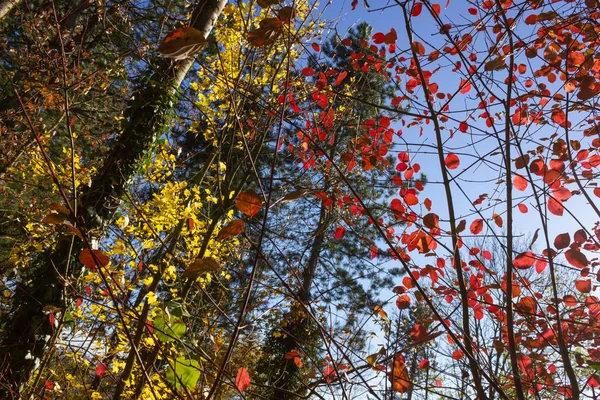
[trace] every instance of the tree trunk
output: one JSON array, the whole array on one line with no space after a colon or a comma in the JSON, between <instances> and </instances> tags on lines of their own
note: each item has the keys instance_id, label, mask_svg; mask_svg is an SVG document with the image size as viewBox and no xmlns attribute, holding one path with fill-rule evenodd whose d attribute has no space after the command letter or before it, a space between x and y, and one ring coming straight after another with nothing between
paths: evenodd
<instances>
[{"instance_id":1,"label":"tree trunk","mask_svg":"<svg viewBox=\"0 0 600 400\"><path fill-rule=\"evenodd\" d=\"M0 398L19 398L31 375L51 346L51 339L56 333L44 309L50 307L66 311L69 296L65 297L65 281L80 275L83 268L75 259L84 246L79 240L71 247L71 238L61 237L54 248L46 250L31 267L22 281L18 283L11 313L0 324L3 334L0 349ZM153 141L168 127L169 116L173 108L176 92L195 60L187 60L175 62L161 58L152 63L154 72L151 77L138 84L125 112L125 125L121 135L112 147L97 175L93 178L91 186L82 195L78 215L84 221L77 221L82 231L102 231L119 205L121 198L124 194L127 182L134 173L137 163ZM192 14L192 25L207 37L226 3L226 0L201 0ZM72 260L67 277L66 264L70 254ZM4 10L5 3L0 3L0 11Z\"/></svg>"},{"instance_id":2,"label":"tree trunk","mask_svg":"<svg viewBox=\"0 0 600 400\"><path fill-rule=\"evenodd\" d=\"M0 0L0 20L4 18L12 9L15 6L19 4L21 0Z\"/></svg>"},{"instance_id":3,"label":"tree trunk","mask_svg":"<svg viewBox=\"0 0 600 400\"><path fill-rule=\"evenodd\" d=\"M301 286L297 299L300 304L299 307L309 304L311 298L310 291L315 275L325 238L325 233L330 223L330 216L328 207L321 205L320 215L314 238L312 244L308 262L303 271ZM292 317L291 322L285 326L286 336L282 339L283 355L293 350L298 350L304 347L310 320L304 313L303 307L298 310L290 309L289 315L298 315ZM276 379L276 388L274 389L272 399L291 399L301 397L301 393L297 392L300 388L296 381L299 371L293 360L286 360L284 369ZM291 393L298 393L296 396Z\"/></svg>"}]
</instances>

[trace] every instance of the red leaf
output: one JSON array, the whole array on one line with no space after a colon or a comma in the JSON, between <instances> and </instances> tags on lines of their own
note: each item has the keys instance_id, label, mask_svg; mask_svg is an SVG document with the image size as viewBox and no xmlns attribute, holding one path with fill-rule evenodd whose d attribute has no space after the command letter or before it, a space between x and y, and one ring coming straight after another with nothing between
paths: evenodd
<instances>
[{"instance_id":1,"label":"red leaf","mask_svg":"<svg viewBox=\"0 0 600 400\"><path fill-rule=\"evenodd\" d=\"M565 233L557 235L554 241L554 247L559 250L568 247L570 243L570 237L569 233Z\"/></svg>"},{"instance_id":2,"label":"red leaf","mask_svg":"<svg viewBox=\"0 0 600 400\"><path fill-rule=\"evenodd\" d=\"M475 235L479 234L483 229L483 219L476 219L471 223L470 228L471 233Z\"/></svg>"},{"instance_id":3,"label":"red leaf","mask_svg":"<svg viewBox=\"0 0 600 400\"><path fill-rule=\"evenodd\" d=\"M441 7L440 4L434 3L435 4L431 4L432 9L435 17L439 15L441 11Z\"/></svg>"},{"instance_id":4,"label":"red leaf","mask_svg":"<svg viewBox=\"0 0 600 400\"><path fill-rule=\"evenodd\" d=\"M336 371L334 367L329 365L329 366L326 367L324 371L324 378L325 376L327 383L331 382L332 378L336 375Z\"/></svg>"},{"instance_id":5,"label":"red leaf","mask_svg":"<svg viewBox=\"0 0 600 400\"><path fill-rule=\"evenodd\" d=\"M527 251L520 254L515 258L513 264L515 268L520 269L526 269L532 267L535 263L537 258L535 254L531 251Z\"/></svg>"},{"instance_id":6,"label":"red leaf","mask_svg":"<svg viewBox=\"0 0 600 400\"><path fill-rule=\"evenodd\" d=\"M99 363L101 364L98 364L95 370L96 375L100 377L107 371L107 368L105 364L103 363Z\"/></svg>"},{"instance_id":7,"label":"red leaf","mask_svg":"<svg viewBox=\"0 0 600 400\"><path fill-rule=\"evenodd\" d=\"M586 267L589 263L586 256L578 250L570 249L565 252L565 257L569 263L573 266L577 268L582 268Z\"/></svg>"},{"instance_id":8,"label":"red leaf","mask_svg":"<svg viewBox=\"0 0 600 400\"><path fill-rule=\"evenodd\" d=\"M338 76L335 81L333 85L333 86L337 86L340 85L347 75L348 74L346 71L342 71Z\"/></svg>"},{"instance_id":9,"label":"red leaf","mask_svg":"<svg viewBox=\"0 0 600 400\"><path fill-rule=\"evenodd\" d=\"M314 43L311 44L311 45L314 51L316 52L320 52L320 46L318 44Z\"/></svg>"},{"instance_id":10,"label":"red leaf","mask_svg":"<svg viewBox=\"0 0 600 400\"><path fill-rule=\"evenodd\" d=\"M553 214L558 216L562 216L564 211L564 208L561 201L555 199L551 197L548 201L548 210Z\"/></svg>"},{"instance_id":11,"label":"red leaf","mask_svg":"<svg viewBox=\"0 0 600 400\"><path fill-rule=\"evenodd\" d=\"M471 84L469 80L465 79L461 79L460 86L459 84L461 94L465 94L469 92L471 89Z\"/></svg>"},{"instance_id":12,"label":"red leaf","mask_svg":"<svg viewBox=\"0 0 600 400\"><path fill-rule=\"evenodd\" d=\"M516 190L522 191L526 190L526 189L528 185L528 181L523 177L521 175L515 174L514 178L513 179L513 184Z\"/></svg>"},{"instance_id":13,"label":"red leaf","mask_svg":"<svg viewBox=\"0 0 600 400\"><path fill-rule=\"evenodd\" d=\"M538 274L545 270L546 266L547 266L547 262L545 259L539 258L536 260L535 267L536 271Z\"/></svg>"},{"instance_id":14,"label":"red leaf","mask_svg":"<svg viewBox=\"0 0 600 400\"><path fill-rule=\"evenodd\" d=\"M461 121L459 125L459 131L465 133L466 133L469 127L469 126L466 121Z\"/></svg>"},{"instance_id":15,"label":"red leaf","mask_svg":"<svg viewBox=\"0 0 600 400\"><path fill-rule=\"evenodd\" d=\"M445 159L445 165L446 165L448 169L453 170L459 167L460 161L459 157L455 154L453 153L449 153Z\"/></svg>"},{"instance_id":16,"label":"red leaf","mask_svg":"<svg viewBox=\"0 0 600 400\"><path fill-rule=\"evenodd\" d=\"M423 359L419 364L419 368L422 369L428 368L429 366L429 360L427 359Z\"/></svg>"},{"instance_id":17,"label":"red leaf","mask_svg":"<svg viewBox=\"0 0 600 400\"><path fill-rule=\"evenodd\" d=\"M339 240L340 239L344 236L345 232L345 227L341 226L339 227L338 227L334 233L334 237Z\"/></svg>"},{"instance_id":18,"label":"red leaf","mask_svg":"<svg viewBox=\"0 0 600 400\"><path fill-rule=\"evenodd\" d=\"M376 44L380 44L384 43L385 39L385 35L381 32L377 32L379 33L375 33L372 37L373 42Z\"/></svg>"},{"instance_id":19,"label":"red leaf","mask_svg":"<svg viewBox=\"0 0 600 400\"><path fill-rule=\"evenodd\" d=\"M595 188L593 191L593 192L596 197L600 197L600 188Z\"/></svg>"},{"instance_id":20,"label":"red leaf","mask_svg":"<svg viewBox=\"0 0 600 400\"><path fill-rule=\"evenodd\" d=\"M412 16L415 17L419 16L421 14L422 10L422 4L421 2L417 2L416 4L415 2L412 12Z\"/></svg>"},{"instance_id":21,"label":"red leaf","mask_svg":"<svg viewBox=\"0 0 600 400\"><path fill-rule=\"evenodd\" d=\"M385 43L390 45L395 43L397 39L397 34L394 28L391 28L389 33L386 34L384 38L384 41Z\"/></svg>"},{"instance_id":22,"label":"red leaf","mask_svg":"<svg viewBox=\"0 0 600 400\"><path fill-rule=\"evenodd\" d=\"M422 340L427 334L427 330L425 326L419 324L415 324L411 329L409 334L413 341L417 342Z\"/></svg>"},{"instance_id":23,"label":"red leaf","mask_svg":"<svg viewBox=\"0 0 600 400\"><path fill-rule=\"evenodd\" d=\"M458 349L453 352L452 357L455 360L459 360L463 358L464 356L464 352L462 350Z\"/></svg>"},{"instance_id":24,"label":"red leaf","mask_svg":"<svg viewBox=\"0 0 600 400\"><path fill-rule=\"evenodd\" d=\"M54 382L52 381L46 381L44 387L45 385L45 389L50 391L54 389Z\"/></svg>"},{"instance_id":25,"label":"red leaf","mask_svg":"<svg viewBox=\"0 0 600 400\"><path fill-rule=\"evenodd\" d=\"M239 368L238 371L236 378L236 385L237 389L241 392L245 391L250 385L251 383L250 378L248 372L245 368Z\"/></svg>"},{"instance_id":26,"label":"red leaf","mask_svg":"<svg viewBox=\"0 0 600 400\"><path fill-rule=\"evenodd\" d=\"M252 218L262 207L262 202L257 194L253 191L247 191L239 194L235 201L235 204L238 210Z\"/></svg>"},{"instance_id":27,"label":"red leaf","mask_svg":"<svg viewBox=\"0 0 600 400\"><path fill-rule=\"evenodd\" d=\"M590 279L587 279L583 280L577 280L575 283L575 287L579 292L584 293L590 293L591 291L591 281Z\"/></svg>"},{"instance_id":28,"label":"red leaf","mask_svg":"<svg viewBox=\"0 0 600 400\"><path fill-rule=\"evenodd\" d=\"M86 248L81 253L79 257L79 261L86 267L95 272L97 264L94 259L94 255L98 261L99 265L98 266L102 268L106 267L109 262L109 258L105 255L99 250L93 250L93 252Z\"/></svg>"},{"instance_id":29,"label":"red leaf","mask_svg":"<svg viewBox=\"0 0 600 400\"><path fill-rule=\"evenodd\" d=\"M75 307L80 307L83 301L83 299L82 298L78 298L75 303Z\"/></svg>"},{"instance_id":30,"label":"red leaf","mask_svg":"<svg viewBox=\"0 0 600 400\"><path fill-rule=\"evenodd\" d=\"M568 189L564 187L560 187L558 188L553 190L552 193L553 197L554 197L558 200L563 201L568 200L572 195L571 191Z\"/></svg>"},{"instance_id":31,"label":"red leaf","mask_svg":"<svg viewBox=\"0 0 600 400\"><path fill-rule=\"evenodd\" d=\"M314 75L315 73L314 69L309 67L306 67L302 69L302 74L309 77Z\"/></svg>"},{"instance_id":32,"label":"red leaf","mask_svg":"<svg viewBox=\"0 0 600 400\"><path fill-rule=\"evenodd\" d=\"M556 123L560 125L562 127L564 127L566 123L566 116L565 112L561 109L555 109L553 110L552 111L552 120Z\"/></svg>"},{"instance_id":33,"label":"red leaf","mask_svg":"<svg viewBox=\"0 0 600 400\"><path fill-rule=\"evenodd\" d=\"M519 205L518 203L518 208L521 213L526 213L528 212L528 208L525 204L521 203Z\"/></svg>"}]
</instances>

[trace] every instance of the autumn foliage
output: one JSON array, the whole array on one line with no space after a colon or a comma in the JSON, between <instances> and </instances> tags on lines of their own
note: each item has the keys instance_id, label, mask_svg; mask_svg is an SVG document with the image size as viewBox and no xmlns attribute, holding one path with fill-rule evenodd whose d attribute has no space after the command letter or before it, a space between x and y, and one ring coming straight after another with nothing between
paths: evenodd
<instances>
[{"instance_id":1,"label":"autumn foliage","mask_svg":"<svg viewBox=\"0 0 600 400\"><path fill-rule=\"evenodd\" d=\"M0 22L6 38L0 47L0 81L4 95L14 100L0 111L0 146L6 149L7 161L0 165L0 224L12 228L0 242L3 299L0 305L0 397L81 398L378 398L595 399L600 388L599 211L600 131L596 114L600 92L600 5L593 1L396 1L377 9L382 18L328 40L320 11L312 2L268 0L232 3L212 0L190 12L179 0L167 6L127 0L131 8L93 3L77 7L55 0L47 4L17 4ZM354 0L348 18L370 15ZM87 39L87 31L111 43ZM49 31L40 37L37 19Z\"/></svg>"}]
</instances>

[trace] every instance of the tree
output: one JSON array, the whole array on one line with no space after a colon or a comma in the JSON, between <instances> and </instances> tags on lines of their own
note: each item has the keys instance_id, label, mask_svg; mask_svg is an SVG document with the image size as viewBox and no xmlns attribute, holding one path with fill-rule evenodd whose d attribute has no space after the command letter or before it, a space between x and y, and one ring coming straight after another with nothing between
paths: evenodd
<instances>
[{"instance_id":1,"label":"tree","mask_svg":"<svg viewBox=\"0 0 600 400\"><path fill-rule=\"evenodd\" d=\"M380 18L372 34L360 25L355 35L320 46L309 36L323 21L311 21L312 3L261 1L254 3L201 2L188 9L184 3L16 3L0 20L3 31L0 84L6 96L0 126L8 160L1 165L2 218L17 222L3 248L2 357L4 397L32 396L157 398L318 397L532 399L595 398L598 385L598 302L596 288L599 210L595 203L600 141L595 116L598 94L598 6L592 2L483 1L475 3L393 2L380 11L394 20L392 29ZM201 62L192 76L185 76L192 61L165 60L169 57L197 56ZM517 233L526 229L537 246L520 247ZM205 53L199 53L218 14L216 31ZM470 237L487 237L482 246L470 246ZM166 34L170 32L157 55L152 49ZM397 307L404 319L390 323ZM426 172L428 185L414 177ZM174 106L177 98L194 98Z\"/></svg>"}]
</instances>

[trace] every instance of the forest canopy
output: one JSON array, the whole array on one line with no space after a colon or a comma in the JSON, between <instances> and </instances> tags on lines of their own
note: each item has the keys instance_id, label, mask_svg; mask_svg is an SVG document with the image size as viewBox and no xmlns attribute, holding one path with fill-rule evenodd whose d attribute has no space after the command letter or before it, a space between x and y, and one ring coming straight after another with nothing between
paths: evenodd
<instances>
[{"instance_id":1,"label":"forest canopy","mask_svg":"<svg viewBox=\"0 0 600 400\"><path fill-rule=\"evenodd\" d=\"M306 0L89 1L49 0L0 0L0 398L88 399L600 399L599 202L600 132L597 113L600 85L600 4L591 0L382 1L321 4Z\"/></svg>"}]
</instances>

